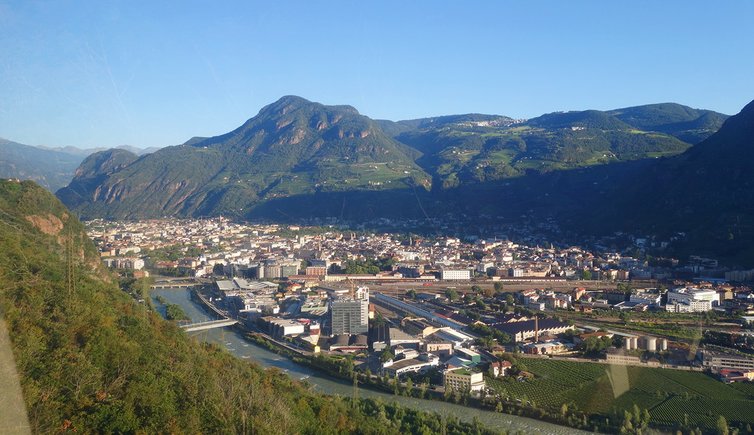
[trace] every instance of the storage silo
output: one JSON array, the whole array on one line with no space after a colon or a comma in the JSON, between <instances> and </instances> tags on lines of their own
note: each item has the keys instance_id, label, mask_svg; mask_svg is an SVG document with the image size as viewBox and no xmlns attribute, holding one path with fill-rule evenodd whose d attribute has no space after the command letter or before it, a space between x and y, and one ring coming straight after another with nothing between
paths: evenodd
<instances>
[{"instance_id":1,"label":"storage silo","mask_svg":"<svg viewBox=\"0 0 754 435\"><path fill-rule=\"evenodd\" d=\"M656 352L657 348L657 338L655 337L650 337L648 336L644 338L646 345L646 350L652 352Z\"/></svg>"}]
</instances>

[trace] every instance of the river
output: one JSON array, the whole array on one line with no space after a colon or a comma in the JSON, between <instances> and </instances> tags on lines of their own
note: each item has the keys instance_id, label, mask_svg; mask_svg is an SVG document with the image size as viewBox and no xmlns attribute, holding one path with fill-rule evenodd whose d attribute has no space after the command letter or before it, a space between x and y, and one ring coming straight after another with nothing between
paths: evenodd
<instances>
[{"instance_id":1,"label":"river","mask_svg":"<svg viewBox=\"0 0 754 435\"><path fill-rule=\"evenodd\" d=\"M202 340L220 345L239 358L255 362L266 368L276 368L285 372L294 379L308 382L314 390L325 394L351 396L355 393L352 383L328 376L308 367L294 362L267 349L247 340L240 333L229 327L188 333ZM490 428L512 432L551 434L586 434L586 432L529 418L482 410L446 402L400 396L364 388L358 388L358 397L379 398L386 402L395 401L406 407L454 416L461 420L471 422L476 417L481 423ZM180 305L193 323L215 319L205 311L202 306L191 299L189 289L179 288L175 289L156 289L152 291L153 303L162 312L162 305L156 300L156 296L163 296L167 302Z\"/></svg>"}]
</instances>

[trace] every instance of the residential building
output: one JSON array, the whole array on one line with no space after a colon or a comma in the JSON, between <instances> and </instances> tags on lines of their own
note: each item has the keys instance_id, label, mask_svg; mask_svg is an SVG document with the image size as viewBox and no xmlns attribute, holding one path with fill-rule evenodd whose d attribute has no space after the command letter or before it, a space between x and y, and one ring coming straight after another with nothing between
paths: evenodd
<instances>
[{"instance_id":1,"label":"residential building","mask_svg":"<svg viewBox=\"0 0 754 435\"><path fill-rule=\"evenodd\" d=\"M701 350L699 354L703 367L716 371L723 369L746 370L754 370L754 358L749 357L742 355L732 354L708 350Z\"/></svg>"},{"instance_id":2,"label":"residential building","mask_svg":"<svg viewBox=\"0 0 754 435\"><path fill-rule=\"evenodd\" d=\"M630 365L639 364L641 361L639 357L637 356L627 354L624 349L609 349L606 356L606 361L611 364L624 365Z\"/></svg>"},{"instance_id":3,"label":"residential building","mask_svg":"<svg viewBox=\"0 0 754 435\"><path fill-rule=\"evenodd\" d=\"M285 277L283 278L289 277L293 275L297 275L299 271L299 263L286 263L288 264L283 264L280 266L281 272L281 277Z\"/></svg>"},{"instance_id":4,"label":"residential building","mask_svg":"<svg viewBox=\"0 0 754 435\"><path fill-rule=\"evenodd\" d=\"M443 268L441 271L441 280L471 280L471 270L467 269L447 269Z\"/></svg>"},{"instance_id":5,"label":"residential building","mask_svg":"<svg viewBox=\"0 0 754 435\"><path fill-rule=\"evenodd\" d=\"M423 353L414 358L408 358L395 361L389 361L383 364L383 371L387 374L394 376L400 376L403 374L411 372L419 372L428 368L438 366L439 362L439 358L435 355L428 353Z\"/></svg>"},{"instance_id":6,"label":"residential building","mask_svg":"<svg viewBox=\"0 0 754 435\"><path fill-rule=\"evenodd\" d=\"M552 336L563 333L570 329L574 329L574 326L563 323L553 319L545 319L533 320L499 324L494 325L495 328L510 335L516 342L522 342L528 339L533 338L537 335L541 336L548 335Z\"/></svg>"},{"instance_id":7,"label":"residential building","mask_svg":"<svg viewBox=\"0 0 754 435\"><path fill-rule=\"evenodd\" d=\"M449 370L444 373L444 382L445 388L454 391L461 392L470 391L468 392L481 391L485 385L482 372L476 372L469 369L460 368L455 370Z\"/></svg>"},{"instance_id":8,"label":"residential building","mask_svg":"<svg viewBox=\"0 0 754 435\"><path fill-rule=\"evenodd\" d=\"M305 274L307 275L318 276L326 276L327 274L327 267L323 266L308 266L305 270Z\"/></svg>"},{"instance_id":9,"label":"residential building","mask_svg":"<svg viewBox=\"0 0 754 435\"><path fill-rule=\"evenodd\" d=\"M368 320L369 300L368 291L367 289L365 298L353 297L339 297L330 301L330 323L332 335L349 334L362 334L368 332Z\"/></svg>"},{"instance_id":10,"label":"residential building","mask_svg":"<svg viewBox=\"0 0 754 435\"><path fill-rule=\"evenodd\" d=\"M507 370L512 367L512 362L505 360L495 361L490 364L490 369L494 377L501 377L505 376Z\"/></svg>"}]
</instances>

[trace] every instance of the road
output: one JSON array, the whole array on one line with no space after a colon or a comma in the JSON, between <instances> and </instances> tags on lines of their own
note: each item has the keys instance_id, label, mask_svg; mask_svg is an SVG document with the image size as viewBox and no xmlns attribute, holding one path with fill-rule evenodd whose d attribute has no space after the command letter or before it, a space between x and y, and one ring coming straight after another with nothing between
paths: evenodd
<instances>
[{"instance_id":1,"label":"road","mask_svg":"<svg viewBox=\"0 0 754 435\"><path fill-rule=\"evenodd\" d=\"M495 282L491 281L476 282L474 281L435 281L427 283L432 285L423 285L423 283L399 282L386 283L376 282L372 282L368 283L369 287L386 294L393 295L403 294L410 289L420 292L436 294L443 294L447 289L452 288L460 292L464 292L471 291L472 286L478 286L483 289L487 288L494 289ZM506 282L503 283L503 291L508 292L517 292L523 290L538 288L552 289L557 292L570 292L575 288L582 287L588 290L596 290L613 289L617 288L617 283L613 282L586 280L588 281L576 280L572 281L564 281L556 282L538 281L516 283Z\"/></svg>"}]
</instances>

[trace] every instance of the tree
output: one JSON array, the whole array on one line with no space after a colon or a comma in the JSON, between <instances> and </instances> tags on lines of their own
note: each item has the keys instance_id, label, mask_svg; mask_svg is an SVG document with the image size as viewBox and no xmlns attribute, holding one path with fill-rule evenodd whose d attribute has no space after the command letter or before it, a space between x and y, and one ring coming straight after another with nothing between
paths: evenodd
<instances>
[{"instance_id":1,"label":"tree","mask_svg":"<svg viewBox=\"0 0 754 435\"><path fill-rule=\"evenodd\" d=\"M391 351L389 347L387 347L381 352L380 357L380 361L383 362L383 363L393 359L394 355Z\"/></svg>"},{"instance_id":2,"label":"tree","mask_svg":"<svg viewBox=\"0 0 754 435\"><path fill-rule=\"evenodd\" d=\"M642 410L642 416L641 421L642 427L646 427L648 426L651 419L648 409L647 410L646 408Z\"/></svg>"},{"instance_id":3,"label":"tree","mask_svg":"<svg viewBox=\"0 0 754 435\"><path fill-rule=\"evenodd\" d=\"M450 399L452 395L452 388L451 388L447 385L445 385L443 396L443 397L446 401Z\"/></svg>"},{"instance_id":4,"label":"tree","mask_svg":"<svg viewBox=\"0 0 754 435\"><path fill-rule=\"evenodd\" d=\"M481 287L477 285L473 285L471 288L471 290L475 293L480 293L482 291Z\"/></svg>"},{"instance_id":5,"label":"tree","mask_svg":"<svg viewBox=\"0 0 754 435\"><path fill-rule=\"evenodd\" d=\"M632 416L630 412L628 411L624 411L624 417L623 422L621 428L621 433L629 433L633 432Z\"/></svg>"},{"instance_id":6,"label":"tree","mask_svg":"<svg viewBox=\"0 0 754 435\"><path fill-rule=\"evenodd\" d=\"M413 289L409 289L406 293L407 296L412 299L416 299L417 295L416 291Z\"/></svg>"},{"instance_id":7,"label":"tree","mask_svg":"<svg viewBox=\"0 0 754 435\"><path fill-rule=\"evenodd\" d=\"M493 295L494 297L494 291L493 289L489 287L485 287L482 292L483 294L486 298L491 298Z\"/></svg>"},{"instance_id":8,"label":"tree","mask_svg":"<svg viewBox=\"0 0 754 435\"><path fill-rule=\"evenodd\" d=\"M580 346L584 353L588 355L597 355L602 353L612 346L613 342L611 338L607 337L596 337L592 336L583 341Z\"/></svg>"},{"instance_id":9,"label":"tree","mask_svg":"<svg viewBox=\"0 0 754 435\"><path fill-rule=\"evenodd\" d=\"M591 280L592 278L592 272L589 270L583 270L581 274L582 281L583 280Z\"/></svg>"},{"instance_id":10,"label":"tree","mask_svg":"<svg viewBox=\"0 0 754 435\"><path fill-rule=\"evenodd\" d=\"M641 416L641 411L637 404L634 404L632 410L632 423L633 423L635 427L640 427L642 414Z\"/></svg>"},{"instance_id":11,"label":"tree","mask_svg":"<svg viewBox=\"0 0 754 435\"><path fill-rule=\"evenodd\" d=\"M481 344L484 348L489 349L491 349L495 344L495 340L491 337L489 336L485 336L478 339L479 344Z\"/></svg>"},{"instance_id":12,"label":"tree","mask_svg":"<svg viewBox=\"0 0 754 435\"><path fill-rule=\"evenodd\" d=\"M385 321L381 313L377 312L376 311L373 321L373 325L379 327L379 326L383 326L385 323Z\"/></svg>"},{"instance_id":13,"label":"tree","mask_svg":"<svg viewBox=\"0 0 754 435\"><path fill-rule=\"evenodd\" d=\"M458 299L458 292L454 289L446 289L445 294L445 295L449 300L454 301Z\"/></svg>"},{"instance_id":14,"label":"tree","mask_svg":"<svg viewBox=\"0 0 754 435\"><path fill-rule=\"evenodd\" d=\"M719 435L728 435L729 433L729 429L727 421L724 416L720 415L717 420L716 427L716 433Z\"/></svg>"},{"instance_id":15,"label":"tree","mask_svg":"<svg viewBox=\"0 0 754 435\"><path fill-rule=\"evenodd\" d=\"M427 391L429 387L429 383L427 382L422 382L419 386L419 398L425 398L426 396Z\"/></svg>"},{"instance_id":16,"label":"tree","mask_svg":"<svg viewBox=\"0 0 754 435\"><path fill-rule=\"evenodd\" d=\"M502 282L495 282L494 285L494 291L497 293L499 293L503 291L504 290L504 286Z\"/></svg>"}]
</instances>

